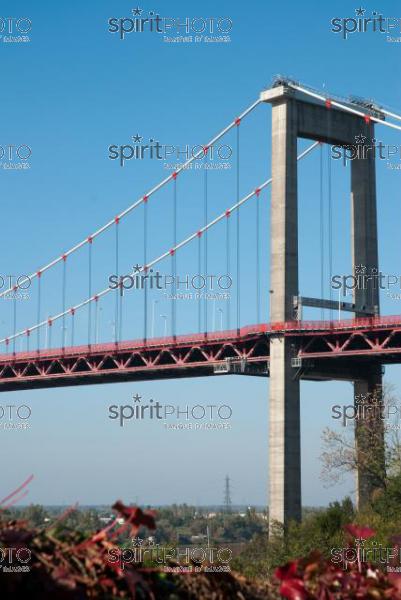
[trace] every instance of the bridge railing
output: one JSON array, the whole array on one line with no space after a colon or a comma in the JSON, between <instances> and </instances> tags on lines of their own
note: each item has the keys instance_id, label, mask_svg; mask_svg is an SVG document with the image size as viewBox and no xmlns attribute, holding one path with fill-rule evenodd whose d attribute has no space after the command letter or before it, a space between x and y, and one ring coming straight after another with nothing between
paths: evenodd
<instances>
[{"instance_id":1,"label":"bridge railing","mask_svg":"<svg viewBox=\"0 0 401 600\"><path fill-rule=\"evenodd\" d=\"M360 329L372 327L372 328L401 325L401 315L391 315L389 316L381 316L363 317L351 319L323 321L314 320L308 321L298 321L276 322L272 323L267 326L267 331L299 331L299 332L311 330L316 331Z\"/></svg>"},{"instance_id":2,"label":"bridge railing","mask_svg":"<svg viewBox=\"0 0 401 600\"><path fill-rule=\"evenodd\" d=\"M352 319L323 321L312 320L308 321L296 321L278 322L245 326L239 329L153 338L93 344L88 344L70 347L46 349L33 349L29 351L10 353L0 355L0 363L9 362L15 360L22 361L39 359L48 360L71 356L76 357L80 355L83 357L95 354L110 354L148 350L161 350L172 346L183 345L199 345L217 342L225 342L263 333L286 332L301 333L308 331L324 332L337 331L345 331L372 328L401 326L401 315L366 317Z\"/></svg>"},{"instance_id":3,"label":"bridge railing","mask_svg":"<svg viewBox=\"0 0 401 600\"><path fill-rule=\"evenodd\" d=\"M84 357L93 354L110 354L126 352L156 349L156 350L178 345L192 345L233 340L244 337L248 335L256 335L268 331L268 324L259 324L255 325L245 326L239 329L213 332L179 335L173 336L143 339L92 344L87 344L68 347L63 347L47 349L34 349L21 352L9 353L0 355L0 362L8 362L13 359L24 361L31 359L33 360L39 357L43 360L71 356L76 357L80 355Z\"/></svg>"}]
</instances>

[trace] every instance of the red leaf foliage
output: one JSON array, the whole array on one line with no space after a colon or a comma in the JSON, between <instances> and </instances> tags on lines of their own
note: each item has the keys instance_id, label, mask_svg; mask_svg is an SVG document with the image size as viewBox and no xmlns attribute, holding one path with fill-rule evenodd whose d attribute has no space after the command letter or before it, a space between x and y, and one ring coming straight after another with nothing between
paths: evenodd
<instances>
[{"instance_id":1,"label":"red leaf foliage","mask_svg":"<svg viewBox=\"0 0 401 600\"><path fill-rule=\"evenodd\" d=\"M355 538L362 538L366 540L374 536L377 533L372 529L368 527L351 524L349 524L344 526L344 528L349 534Z\"/></svg>"}]
</instances>

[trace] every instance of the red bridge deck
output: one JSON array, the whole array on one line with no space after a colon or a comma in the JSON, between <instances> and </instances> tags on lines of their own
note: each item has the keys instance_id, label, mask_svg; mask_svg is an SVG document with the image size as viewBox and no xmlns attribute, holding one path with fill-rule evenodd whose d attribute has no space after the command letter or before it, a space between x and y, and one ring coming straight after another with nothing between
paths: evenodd
<instances>
[{"instance_id":1,"label":"red bridge deck","mask_svg":"<svg viewBox=\"0 0 401 600\"><path fill-rule=\"evenodd\" d=\"M401 316L385 316L337 321L311 321L264 324L243 327L239 330L130 341L4 354L0 356L0 391L16 390L122 381L203 376L208 376L218 373L242 372L246 374L268 374L270 337L277 334L292 338L294 342L294 367L308 364L309 377L313 378L313 369L319 370L320 361L329 361L339 369L345 368L356 361L371 360L381 363L401 363ZM230 362L238 361L247 367L241 370L223 368Z\"/></svg>"}]
</instances>

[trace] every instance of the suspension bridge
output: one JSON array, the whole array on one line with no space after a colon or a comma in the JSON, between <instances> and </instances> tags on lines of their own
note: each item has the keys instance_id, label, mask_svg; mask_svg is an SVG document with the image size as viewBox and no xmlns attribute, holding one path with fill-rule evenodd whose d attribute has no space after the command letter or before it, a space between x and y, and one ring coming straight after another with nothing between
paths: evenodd
<instances>
[{"instance_id":1,"label":"suspension bridge","mask_svg":"<svg viewBox=\"0 0 401 600\"><path fill-rule=\"evenodd\" d=\"M373 140L375 125L400 130L400 116L372 103L326 96L290 80L277 80L273 87L262 92L259 98L161 181L101 227L0 293L0 298L8 299L8 333L0 339L0 391L153 379L240 374L270 378L269 485L270 520L284 523L301 517L300 406L300 380L353 380L355 395L380 388L383 364L401 362L401 316L380 316L378 289L371 284L353 291L353 301L340 303L340 309L354 313L353 318L343 320L331 318L339 304L330 297L312 298L299 295L298 268L298 168L325 144L348 146L360 135ZM362 264L370 271L378 268L375 159L374 152L351 163L351 229L353 273ZM201 219L185 220L185 235L179 238L180 185L196 160L207 166L212 148L227 135L234 136L235 164L230 202L220 210L211 193L209 169L197 169L196 174L201 180ZM193 329L183 333L176 298L181 288L177 259L187 250L186 265L192 264L192 272L206 281L218 255L226 274L235 280L235 290L227 301L224 328L222 308L220 329L216 331L216 318L204 293L187 312L194 321ZM250 115L268 104L272 106L271 178L258 182L243 195L241 191L240 133ZM141 275L146 283L155 269L163 268L171 277L170 316L163 315L165 326L164 336L155 336L155 310L160 298L146 284L139 290L124 291L126 278ZM266 316L268 302L262 298L261 271L261 211L270 191L270 320ZM163 191L168 195L170 215L170 243L160 251L154 252L155 235L149 211ZM251 284L241 287L242 273L240 256L247 241L253 238L255 275ZM100 240L107 237L117 286L108 285L111 271L95 267L95 253ZM136 215L140 221L142 248L127 247L122 240L122 227ZM112 315L113 339L99 342L99 316L107 310ZM358 472L357 501L362 502L374 485L368 473ZM331 312L329 320L302 320L303 305ZM254 324L243 324L243 310L251 301L256 305ZM123 261L136 262L140 252L142 261L127 275L122 275ZM29 285L29 303L18 302L18 293ZM302 152L298 152L298 137L313 141ZM243 210L253 204L254 216L241 219ZM49 315L49 301L60 305Z\"/></svg>"}]
</instances>

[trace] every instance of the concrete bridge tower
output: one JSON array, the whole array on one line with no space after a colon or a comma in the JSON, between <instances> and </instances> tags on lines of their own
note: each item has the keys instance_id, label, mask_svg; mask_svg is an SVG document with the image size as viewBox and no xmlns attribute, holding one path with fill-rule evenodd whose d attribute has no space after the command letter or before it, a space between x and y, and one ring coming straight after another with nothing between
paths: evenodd
<instances>
[{"instance_id":1,"label":"concrete bridge tower","mask_svg":"<svg viewBox=\"0 0 401 600\"><path fill-rule=\"evenodd\" d=\"M368 115L372 113L367 109L356 108L366 114L364 118L332 106L329 100L325 104L284 82L262 93L260 99L272 105L272 182L271 211L270 322L294 321L294 299L300 296L298 279L297 139L301 137L328 144L341 145L355 144L355 136L364 135L368 141L374 137L374 126ZM269 456L269 505L270 525L275 521L288 525L289 520L301 520L301 455L300 432L300 380L293 365L292 338L278 332L270 341ZM351 229L353 270L358 265L364 265L368 271L378 268L378 251L376 205L375 160L373 153L369 153L368 158L351 160L351 200L352 218ZM310 375L310 379L347 379L355 382L354 394L373 391L381 384L381 364L359 364L354 360L345 373L339 374L329 365ZM379 300L378 290L368 285L366 289L355 289L354 306L356 315L378 312ZM375 483L366 470L359 468L356 500L360 504L368 499ZM335 303L328 300L309 298L309 306L335 308ZM357 429L356 434L358 452L362 452L369 440ZM382 428L382 422L376 422L375 427Z\"/></svg>"}]
</instances>

